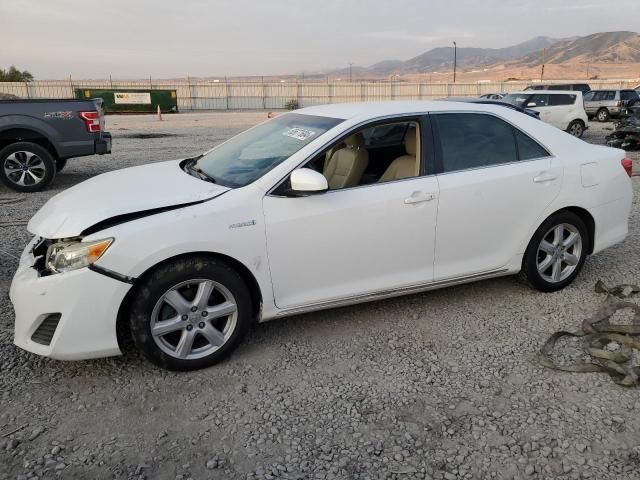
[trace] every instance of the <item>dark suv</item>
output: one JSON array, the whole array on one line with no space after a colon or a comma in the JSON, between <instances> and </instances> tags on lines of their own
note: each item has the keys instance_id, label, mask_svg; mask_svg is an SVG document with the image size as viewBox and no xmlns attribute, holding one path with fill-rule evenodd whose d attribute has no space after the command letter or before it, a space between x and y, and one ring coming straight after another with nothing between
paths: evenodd
<instances>
[{"instance_id":1,"label":"dark suv","mask_svg":"<svg viewBox=\"0 0 640 480\"><path fill-rule=\"evenodd\" d=\"M552 90L575 91L580 91L584 94L592 90L588 84L575 83L573 84L539 84L529 85L525 90Z\"/></svg>"}]
</instances>

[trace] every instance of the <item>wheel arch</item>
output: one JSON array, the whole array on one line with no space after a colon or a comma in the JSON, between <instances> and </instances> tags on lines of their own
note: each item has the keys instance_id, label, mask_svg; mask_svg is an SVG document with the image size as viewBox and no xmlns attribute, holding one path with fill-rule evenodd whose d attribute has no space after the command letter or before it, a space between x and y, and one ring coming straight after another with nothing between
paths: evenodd
<instances>
[{"instance_id":1,"label":"wheel arch","mask_svg":"<svg viewBox=\"0 0 640 480\"><path fill-rule=\"evenodd\" d=\"M582 220L587 228L589 238L588 239L588 246L587 250L588 254L593 253L595 238L595 220L589 211L582 207L576 206L568 206L559 209L546 216L536 227L533 231L528 242L531 242L532 238L543 223L547 221L552 216L564 211L572 212Z\"/></svg>"},{"instance_id":2,"label":"wheel arch","mask_svg":"<svg viewBox=\"0 0 640 480\"><path fill-rule=\"evenodd\" d=\"M0 131L0 149L17 142L31 142L41 146L51 153L55 160L59 158L58 153L53 143L47 135L36 129L22 127L18 127Z\"/></svg>"},{"instance_id":3,"label":"wheel arch","mask_svg":"<svg viewBox=\"0 0 640 480\"><path fill-rule=\"evenodd\" d=\"M130 339L129 323L128 321L131 304L140 284L157 269L171 262L188 257L199 256L221 261L229 265L240 275L250 291L252 306L252 310L254 318L258 318L262 308L263 296L258 281L248 267L238 260L225 254L205 251L194 251L171 256L151 266L135 279L132 288L129 289L119 308L116 320L116 332L119 345L122 351L122 345L128 343Z\"/></svg>"}]
</instances>

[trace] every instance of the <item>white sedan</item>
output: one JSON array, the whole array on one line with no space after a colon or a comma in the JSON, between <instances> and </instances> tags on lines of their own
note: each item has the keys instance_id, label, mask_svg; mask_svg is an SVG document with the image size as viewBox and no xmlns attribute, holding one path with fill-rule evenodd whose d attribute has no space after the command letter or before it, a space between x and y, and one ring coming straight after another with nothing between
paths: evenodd
<instances>
[{"instance_id":1,"label":"white sedan","mask_svg":"<svg viewBox=\"0 0 640 480\"><path fill-rule=\"evenodd\" d=\"M630 178L631 164L622 150L590 145L531 117L501 106L439 102L391 102L328 105L302 109L267 121L194 158L150 164L99 175L52 198L30 221L27 229L35 235L23 254L9 293L16 311L15 344L28 351L58 359L73 360L121 354L117 332L129 330L137 347L153 362L168 369L185 370L209 366L227 356L254 322L489 278L520 273L532 287L549 293L569 285L580 272L586 257L622 241L627 235L632 196Z\"/></svg>"}]
</instances>

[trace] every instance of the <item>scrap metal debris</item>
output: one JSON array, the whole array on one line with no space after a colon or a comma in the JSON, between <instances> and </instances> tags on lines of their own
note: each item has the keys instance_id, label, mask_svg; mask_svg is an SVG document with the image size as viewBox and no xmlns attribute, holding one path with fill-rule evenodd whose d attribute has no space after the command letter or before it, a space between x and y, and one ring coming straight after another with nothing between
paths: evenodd
<instances>
[{"instance_id":1,"label":"scrap metal debris","mask_svg":"<svg viewBox=\"0 0 640 480\"><path fill-rule=\"evenodd\" d=\"M606 286L602 280L598 280L595 286L595 291L598 293L607 293L608 295L617 297L621 299L625 299L635 294L640 292L640 286L636 285L628 284L623 284L610 288Z\"/></svg>"},{"instance_id":2,"label":"scrap metal debris","mask_svg":"<svg viewBox=\"0 0 640 480\"><path fill-rule=\"evenodd\" d=\"M640 319L640 305L619 299L625 299L640 291L640 287L633 285L620 285L610 288L605 285L602 281L598 281L595 287L596 292L609 294L606 301L593 317L583 320L580 330L576 332L560 331L555 333L545 342L538 355L538 359L543 366L554 369L569 372L599 372L608 373L615 383L622 386L633 386L640 385ZM582 338L582 350L591 358L591 362L573 363L561 363L552 359L552 353L558 340L565 337ZM611 324L611 319L617 312L627 310L633 312L633 317L630 324Z\"/></svg>"}]
</instances>

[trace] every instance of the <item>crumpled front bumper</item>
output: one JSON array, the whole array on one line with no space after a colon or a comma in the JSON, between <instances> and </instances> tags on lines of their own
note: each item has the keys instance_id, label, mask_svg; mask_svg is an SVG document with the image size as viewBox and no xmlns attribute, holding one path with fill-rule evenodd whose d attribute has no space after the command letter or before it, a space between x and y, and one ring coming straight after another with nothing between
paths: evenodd
<instances>
[{"instance_id":1,"label":"crumpled front bumper","mask_svg":"<svg viewBox=\"0 0 640 480\"><path fill-rule=\"evenodd\" d=\"M132 286L85 268L54 275L42 276L32 267L35 261L32 251L35 239L25 248L10 288L10 298L16 314L14 342L17 346L30 352L60 360L78 360L110 356L122 354L117 343L116 320L119 308L126 294ZM33 336L47 316L59 314L60 318L48 345L34 341Z\"/></svg>"}]
</instances>

